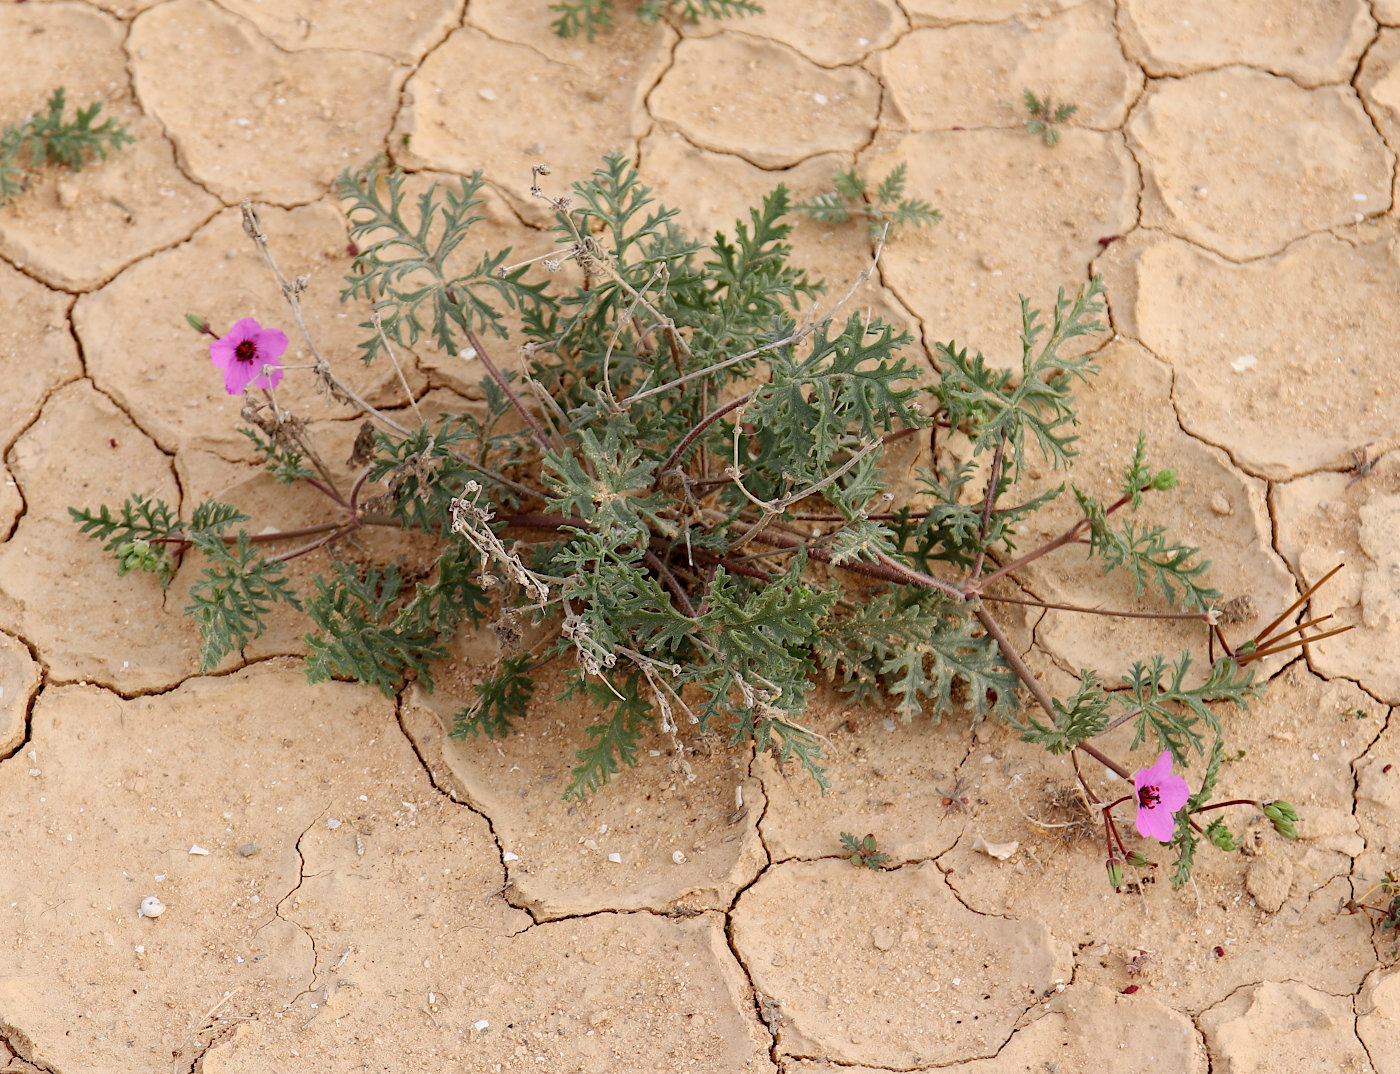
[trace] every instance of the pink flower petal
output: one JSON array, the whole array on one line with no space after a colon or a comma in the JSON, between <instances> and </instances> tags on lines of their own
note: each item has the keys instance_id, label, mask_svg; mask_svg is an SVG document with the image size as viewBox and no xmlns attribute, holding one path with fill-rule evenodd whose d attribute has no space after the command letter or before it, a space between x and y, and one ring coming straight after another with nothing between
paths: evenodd
<instances>
[{"instance_id":1,"label":"pink flower petal","mask_svg":"<svg viewBox=\"0 0 1400 1074\"><path fill-rule=\"evenodd\" d=\"M1175 830L1174 814L1186 804L1190 795L1186 779L1171 773L1171 752L1163 750L1154 766L1137 771L1133 779L1137 804L1135 825L1140 835L1163 842L1169 842ZM1147 804L1142 803L1144 788L1148 788L1150 799Z\"/></svg>"},{"instance_id":2,"label":"pink flower petal","mask_svg":"<svg viewBox=\"0 0 1400 1074\"><path fill-rule=\"evenodd\" d=\"M247 387L274 388L285 374L277 365L277 360L284 352L288 344L287 336L278 329L264 329L254 318L243 318L234 324L228 333L210 344L210 359L213 365L223 371L226 392L231 395L241 394Z\"/></svg>"},{"instance_id":3,"label":"pink flower petal","mask_svg":"<svg viewBox=\"0 0 1400 1074\"><path fill-rule=\"evenodd\" d=\"M1160 808L1140 809L1137 813L1135 825L1140 835L1165 843L1170 841L1176 828L1173 813Z\"/></svg>"}]
</instances>

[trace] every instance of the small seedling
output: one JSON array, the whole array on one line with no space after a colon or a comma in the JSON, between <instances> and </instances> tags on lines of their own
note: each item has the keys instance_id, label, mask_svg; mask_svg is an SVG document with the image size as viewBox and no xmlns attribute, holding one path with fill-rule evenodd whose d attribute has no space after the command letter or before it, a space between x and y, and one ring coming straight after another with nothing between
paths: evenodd
<instances>
[{"instance_id":1,"label":"small seedling","mask_svg":"<svg viewBox=\"0 0 1400 1074\"><path fill-rule=\"evenodd\" d=\"M907 164L901 163L882 180L872 193L867 184L853 169L833 173L834 190L793 206L795 210L810 219L825 223L842 224L856 217L867 220L872 239L880 237L888 226L892 230L907 224L920 227L942 220L942 214L926 201L904 197L904 190L907 179Z\"/></svg>"},{"instance_id":2,"label":"small seedling","mask_svg":"<svg viewBox=\"0 0 1400 1074\"><path fill-rule=\"evenodd\" d=\"M1341 716L1342 723L1352 720L1369 719L1370 713L1358 706L1353 705L1346 708L1342 711Z\"/></svg>"},{"instance_id":3,"label":"small seedling","mask_svg":"<svg viewBox=\"0 0 1400 1074\"><path fill-rule=\"evenodd\" d=\"M80 171L94 156L105 159L108 149L117 149L135 141L126 129L110 117L98 126L92 125L103 107L99 101L77 110L74 120L65 122L66 90L59 86L48 98L45 111L36 112L21 123L0 129L0 206L24 190L26 173L48 163L62 163L74 171Z\"/></svg>"},{"instance_id":4,"label":"small seedling","mask_svg":"<svg viewBox=\"0 0 1400 1074\"><path fill-rule=\"evenodd\" d=\"M1387 871L1379 882L1357 899L1346 900L1341 909L1350 914L1361 913L1374 913L1380 915L1378 923L1383 930L1389 930L1396 939L1396 944L1392 946L1390 957L1394 958L1400 951L1400 879L1395 876L1393 872ZM1365 902L1378 888L1385 900L1382 906Z\"/></svg>"},{"instance_id":5,"label":"small seedling","mask_svg":"<svg viewBox=\"0 0 1400 1074\"><path fill-rule=\"evenodd\" d=\"M1053 147L1058 144L1060 137L1058 126L1066 121L1077 112L1078 106L1073 104L1064 104L1053 106L1049 97L1039 98L1031 89L1025 89L1024 100L1031 117L1027 122L1026 128L1029 133L1041 135L1046 146Z\"/></svg>"},{"instance_id":6,"label":"small seedling","mask_svg":"<svg viewBox=\"0 0 1400 1074\"><path fill-rule=\"evenodd\" d=\"M859 841L851 833L841 832L842 848L849 853L849 857L853 866L864 867L874 870L881 870L890 859L888 854L878 851L875 835L869 834Z\"/></svg>"},{"instance_id":7,"label":"small seedling","mask_svg":"<svg viewBox=\"0 0 1400 1074\"><path fill-rule=\"evenodd\" d=\"M1353 464L1349 472L1353 474L1344 488L1349 489L1355 484L1372 476L1380 459L1368 457L1368 449L1373 443L1369 442L1358 449L1353 449L1351 453Z\"/></svg>"},{"instance_id":8,"label":"small seedling","mask_svg":"<svg viewBox=\"0 0 1400 1074\"><path fill-rule=\"evenodd\" d=\"M722 17L761 13L763 8L749 0L643 0L636 8L637 17L644 23L653 24L669 13L687 23L698 22L701 17ZM558 16L551 25L556 35L567 38L583 34L590 42L598 34L612 31L615 0L561 0L549 6Z\"/></svg>"}]
</instances>

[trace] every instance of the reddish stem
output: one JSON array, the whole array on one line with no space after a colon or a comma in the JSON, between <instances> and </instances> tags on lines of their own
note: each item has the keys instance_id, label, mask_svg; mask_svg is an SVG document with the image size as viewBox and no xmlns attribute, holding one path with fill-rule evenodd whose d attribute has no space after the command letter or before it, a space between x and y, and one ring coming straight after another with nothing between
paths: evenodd
<instances>
[{"instance_id":1,"label":"reddish stem","mask_svg":"<svg viewBox=\"0 0 1400 1074\"><path fill-rule=\"evenodd\" d=\"M546 452L554 450L555 446L538 420L524 405L507 380L491 360L475 333L468 330L467 339L486 371L501 389L524 421L539 445Z\"/></svg>"},{"instance_id":2,"label":"reddish stem","mask_svg":"<svg viewBox=\"0 0 1400 1074\"><path fill-rule=\"evenodd\" d=\"M993 572L980 582L980 586L983 587L1062 546L1077 541L1090 526L1088 519L1081 519L1058 537ZM1105 509L1105 516L1113 514L1131 501L1131 495L1125 495ZM1139 492L1145 492L1151 486L1144 486Z\"/></svg>"},{"instance_id":3,"label":"reddish stem","mask_svg":"<svg viewBox=\"0 0 1400 1074\"><path fill-rule=\"evenodd\" d=\"M655 492L664 474L669 471L689 447L709 426L726 414L742 406L753 397L754 391L742 395L707 415L684 436L681 441L657 470L651 488Z\"/></svg>"}]
</instances>

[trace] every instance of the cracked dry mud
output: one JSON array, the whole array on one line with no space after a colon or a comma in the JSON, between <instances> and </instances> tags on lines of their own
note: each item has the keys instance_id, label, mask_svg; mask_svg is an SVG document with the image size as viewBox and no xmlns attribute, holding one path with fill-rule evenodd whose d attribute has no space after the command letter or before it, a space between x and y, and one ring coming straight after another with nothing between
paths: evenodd
<instances>
[{"instance_id":1,"label":"cracked dry mud","mask_svg":"<svg viewBox=\"0 0 1400 1074\"><path fill-rule=\"evenodd\" d=\"M372 5L333 0L63 0L0 5L0 122L28 115L55 84L128 123L137 143L77 175L46 169L0 215L0 529L0 1071L824 1071L1400 1072L1400 981L1387 940L1338 909L1400 860L1400 470L1396 152L1400 145L1400 3L1395 0L768 0L762 17L649 28L628 17L597 42L557 40L544 2L421 0ZM535 252L550 245L528 167L544 159L561 185L587 175L608 149L622 150L700 235L728 225L779 180L806 199L843 166L876 176L907 163L911 192L943 210L940 225L896 237L856 300L932 343L954 339L1013 364L1019 292L1041 304L1101 273L1113 327L1086 343L1104 372L1084 391L1080 483L1102 495L1141 429L1184 486L1145 509L1215 558L1213 584L1251 610L1236 630L1251 632L1340 561L1347 567L1308 607L1356 630L1268 664L1269 694L1230 726L1245 758L1226 767L1221 794L1287 796L1304 816L1296 844L1252 828L1248 855L1203 853L1191 886L1108 893L1097 838L1072 822L1066 766L994 725L899 723L817 686L809 722L830 739L831 794L770 758L687 742L688 782L665 739L651 741L637 769L581 803L560 796L590 714L558 697L558 672L543 671L532 716L507 741L452 742L443 727L495 653L491 638L463 636L433 695L411 687L394 701L350 684L306 684L296 619L277 617L254 647L202 677L180 576L166 601L149 577L120 577L64 511L142 492L189 504L214 493L280 525L314 509L257 472L185 312L283 323L279 296L238 228L237 200L254 197L285 268L312 275L311 328L363 395L399 407L397 385L353 359L360 311L335 301L349 259L333 176L385 152L420 183L481 169L491 185L475 241ZM1116 676L1130 657L1186 644L1175 631L1048 611L1008 617L1012 637L1056 690L1083 666ZM1023 572L1025 591L1050 602L1156 607L1127 583L1064 552ZM844 287L869 259L863 231L802 222L793 235L799 260ZM407 375L426 407L463 408L480 399L473 368L419 347ZM1055 150L1024 131L1024 88L1080 105ZM357 421L306 392L288 395L343 458ZM839 855L839 832L874 833L893 868L857 871ZM1022 545L1059 531L1069 505L1049 511ZM1002 861L972 849L977 837L1020 847ZM157 919L136 916L147 894L168 907Z\"/></svg>"}]
</instances>

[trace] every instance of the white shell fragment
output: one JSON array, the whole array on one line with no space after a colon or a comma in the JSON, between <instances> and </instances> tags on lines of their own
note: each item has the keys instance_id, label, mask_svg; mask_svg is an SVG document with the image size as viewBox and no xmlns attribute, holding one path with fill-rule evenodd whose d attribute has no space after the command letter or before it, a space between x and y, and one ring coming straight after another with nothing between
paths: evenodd
<instances>
[{"instance_id":1,"label":"white shell fragment","mask_svg":"<svg viewBox=\"0 0 1400 1074\"><path fill-rule=\"evenodd\" d=\"M1019 848L1019 841L1012 841L1004 843L994 843L984 840L981 836L977 836L972 845L973 851L980 851L995 859L1006 860L1013 856Z\"/></svg>"},{"instance_id":2,"label":"white shell fragment","mask_svg":"<svg viewBox=\"0 0 1400 1074\"><path fill-rule=\"evenodd\" d=\"M508 851L503 854L503 861L507 863L520 860L518 855Z\"/></svg>"},{"instance_id":3,"label":"white shell fragment","mask_svg":"<svg viewBox=\"0 0 1400 1074\"><path fill-rule=\"evenodd\" d=\"M681 850L675 850L671 856L673 862L678 865L686 863L687 859L686 855Z\"/></svg>"},{"instance_id":4,"label":"white shell fragment","mask_svg":"<svg viewBox=\"0 0 1400 1074\"><path fill-rule=\"evenodd\" d=\"M150 918L159 917L166 909L165 905L157 896L145 896L141 901L138 916Z\"/></svg>"},{"instance_id":5,"label":"white shell fragment","mask_svg":"<svg viewBox=\"0 0 1400 1074\"><path fill-rule=\"evenodd\" d=\"M188 852L191 855L199 855L206 856L210 854L210 851L196 844L193 844Z\"/></svg>"}]
</instances>

